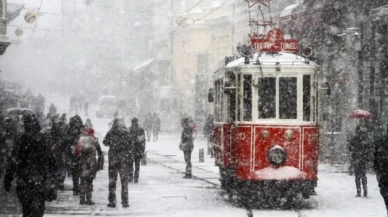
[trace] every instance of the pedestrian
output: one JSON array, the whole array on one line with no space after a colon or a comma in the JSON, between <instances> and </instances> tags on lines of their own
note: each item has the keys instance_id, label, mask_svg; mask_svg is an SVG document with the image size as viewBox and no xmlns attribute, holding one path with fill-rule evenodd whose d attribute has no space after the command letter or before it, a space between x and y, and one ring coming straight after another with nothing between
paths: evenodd
<instances>
[{"instance_id":1,"label":"pedestrian","mask_svg":"<svg viewBox=\"0 0 388 217\"><path fill-rule=\"evenodd\" d=\"M67 159L68 165L71 169L72 178L73 182L73 194L74 196L78 196L80 189L79 165L79 158L75 155L76 153L75 151L79 140L82 135L84 128L82 120L79 115L74 115L76 116L71 117L69 123L69 127L67 133Z\"/></svg>"},{"instance_id":2,"label":"pedestrian","mask_svg":"<svg viewBox=\"0 0 388 217\"><path fill-rule=\"evenodd\" d=\"M54 117L56 114L57 113L57 109L53 103L52 102L49 108L49 113L51 117Z\"/></svg>"},{"instance_id":3,"label":"pedestrian","mask_svg":"<svg viewBox=\"0 0 388 217\"><path fill-rule=\"evenodd\" d=\"M368 196L367 184L366 169L369 153L369 145L368 134L365 127L361 126L362 125L357 125L355 132L355 136L351 139L349 147L351 154L352 166L353 164L355 175L355 180L357 193L356 197L361 197L361 183L363 188L363 196L366 197Z\"/></svg>"},{"instance_id":4,"label":"pedestrian","mask_svg":"<svg viewBox=\"0 0 388 217\"><path fill-rule=\"evenodd\" d=\"M146 143L145 138L145 134L144 129L140 128L139 123L138 125L138 120L136 117L132 119L132 124L130 128L131 142L131 143L133 150L133 157L129 165L130 165L130 173L129 182L135 181L134 182L134 183L138 183L139 177L140 165L140 161L145 151L145 147ZM133 173L133 162L135 165L135 172L133 176Z\"/></svg>"},{"instance_id":5,"label":"pedestrian","mask_svg":"<svg viewBox=\"0 0 388 217\"><path fill-rule=\"evenodd\" d=\"M89 102L87 99L84 99L84 104L83 104L85 115L86 116L88 116L88 112Z\"/></svg>"},{"instance_id":6,"label":"pedestrian","mask_svg":"<svg viewBox=\"0 0 388 217\"><path fill-rule=\"evenodd\" d=\"M52 125L50 133L52 148L53 152L58 168L56 172L56 175L58 179L57 181L57 185L59 190L64 190L64 183L67 171L66 157L67 151L67 145L66 141L68 128L66 114L62 113L62 114L54 116L52 119Z\"/></svg>"},{"instance_id":7,"label":"pedestrian","mask_svg":"<svg viewBox=\"0 0 388 217\"><path fill-rule=\"evenodd\" d=\"M97 171L103 169L103 161L104 163L103 154L98 139L94 136L94 132L93 128L87 128L84 130L84 134L79 140L77 146L76 153L76 157L79 158L80 177L81 181L80 186L80 205L92 205L96 204L92 201L93 183L94 178L95 179ZM96 151L98 155L98 160L96 160Z\"/></svg>"},{"instance_id":8,"label":"pedestrian","mask_svg":"<svg viewBox=\"0 0 388 217\"><path fill-rule=\"evenodd\" d=\"M179 146L181 150L182 150L184 154L184 158L186 165L186 170L184 178L188 179L192 178L192 171L191 156L194 146L193 142L194 140L193 133L193 129L189 124L189 118L185 118L183 119L182 120L182 124L183 130L181 136L181 141Z\"/></svg>"},{"instance_id":9,"label":"pedestrian","mask_svg":"<svg viewBox=\"0 0 388 217\"><path fill-rule=\"evenodd\" d=\"M84 125L84 128L93 128L93 124L91 123L91 119L89 118L87 118Z\"/></svg>"},{"instance_id":10,"label":"pedestrian","mask_svg":"<svg viewBox=\"0 0 388 217\"><path fill-rule=\"evenodd\" d=\"M158 134L160 130L160 127L161 123L160 119L156 113L153 114L152 123L153 139L153 140L155 143L158 139Z\"/></svg>"},{"instance_id":11,"label":"pedestrian","mask_svg":"<svg viewBox=\"0 0 388 217\"><path fill-rule=\"evenodd\" d=\"M148 112L145 117L144 126L144 130L146 131L147 141L148 142L150 141L152 130L152 114L149 112Z\"/></svg>"},{"instance_id":12,"label":"pedestrian","mask_svg":"<svg viewBox=\"0 0 388 217\"><path fill-rule=\"evenodd\" d=\"M120 175L120 179L122 187L121 190L121 195L122 205L124 208L129 207L128 200L128 193L129 171L129 165L131 160L132 154L131 139L129 131L126 129L124 119L120 118L116 118L113 123L111 128L106 135L102 143L109 148L108 157L109 167L108 165L109 183L109 193L108 200L109 202L107 206L112 208L116 206L116 188L117 176Z\"/></svg>"},{"instance_id":13,"label":"pedestrian","mask_svg":"<svg viewBox=\"0 0 388 217\"><path fill-rule=\"evenodd\" d=\"M380 193L384 200L386 209L388 214L388 127L387 130L387 134L380 140L379 140L375 143L374 158L374 169L376 173L376 177L378 182L378 185L380 189Z\"/></svg>"},{"instance_id":14,"label":"pedestrian","mask_svg":"<svg viewBox=\"0 0 388 217\"><path fill-rule=\"evenodd\" d=\"M15 145L18 135L17 127L15 122L10 118L6 117L3 122L3 126L1 130L0 139L0 178L4 174L7 163L11 156L12 150Z\"/></svg>"},{"instance_id":15,"label":"pedestrian","mask_svg":"<svg viewBox=\"0 0 388 217\"><path fill-rule=\"evenodd\" d=\"M207 154L210 154L212 159L214 156L213 143L213 139L214 123L214 119L213 115L210 114L208 117L206 122L204 126L204 134L207 139Z\"/></svg>"},{"instance_id":16,"label":"pedestrian","mask_svg":"<svg viewBox=\"0 0 388 217\"><path fill-rule=\"evenodd\" d=\"M44 135L40 131L41 129L38 121L35 115L25 115L22 119L25 131L19 138L12 152L12 157L10 163L8 164L6 174L4 180L4 187L7 192L11 192L10 191L14 177L16 177L16 192L22 206L23 213L23 217L40 217L44 215L45 205L45 192L46 178L49 172L55 170L53 167L55 161L49 156L46 148Z\"/></svg>"}]
</instances>

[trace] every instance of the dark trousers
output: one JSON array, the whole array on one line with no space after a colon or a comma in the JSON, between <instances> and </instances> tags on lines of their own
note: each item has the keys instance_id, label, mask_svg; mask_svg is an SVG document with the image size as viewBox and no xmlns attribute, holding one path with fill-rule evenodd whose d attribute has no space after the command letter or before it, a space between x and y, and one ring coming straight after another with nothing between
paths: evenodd
<instances>
[{"instance_id":1,"label":"dark trousers","mask_svg":"<svg viewBox=\"0 0 388 217\"><path fill-rule=\"evenodd\" d=\"M122 187L121 194L122 204L128 204L128 190L129 170L129 162L118 162L114 164L109 164L109 195L108 197L109 203L114 204L116 203L116 188L117 176L120 175L120 179Z\"/></svg>"},{"instance_id":2,"label":"dark trousers","mask_svg":"<svg viewBox=\"0 0 388 217\"><path fill-rule=\"evenodd\" d=\"M134 158L130 160L129 167L129 182L131 182L134 180L132 179L137 180L139 179L140 165L141 157L134 157ZM135 170L134 168L135 166Z\"/></svg>"},{"instance_id":3,"label":"dark trousers","mask_svg":"<svg viewBox=\"0 0 388 217\"><path fill-rule=\"evenodd\" d=\"M366 164L362 163L364 164L361 164L355 165L355 180L357 192L357 194L361 194L361 184L362 184L364 192L364 196L366 196L368 194L367 185L366 168Z\"/></svg>"},{"instance_id":4,"label":"dark trousers","mask_svg":"<svg viewBox=\"0 0 388 217\"><path fill-rule=\"evenodd\" d=\"M17 191L17 195L21 203L23 211L23 217L41 217L44 215L45 205L45 196L44 187L42 186L31 186L27 187L17 187L16 189Z\"/></svg>"},{"instance_id":5,"label":"dark trousers","mask_svg":"<svg viewBox=\"0 0 388 217\"><path fill-rule=\"evenodd\" d=\"M89 177L81 177L80 180L81 180L80 187L80 201L84 202L86 201L90 202L92 200L93 184L93 179Z\"/></svg>"},{"instance_id":6,"label":"dark trousers","mask_svg":"<svg viewBox=\"0 0 388 217\"><path fill-rule=\"evenodd\" d=\"M61 189L64 185L64 183L66 176L67 169L66 160L64 154L60 153L57 153L55 156L56 162L58 166L58 168L57 172L58 176L57 175L58 179L59 177L58 184Z\"/></svg>"},{"instance_id":7,"label":"dark trousers","mask_svg":"<svg viewBox=\"0 0 388 217\"><path fill-rule=\"evenodd\" d=\"M78 193L80 192L80 175L79 160L77 159L73 159L72 175L73 187L73 192Z\"/></svg>"},{"instance_id":8,"label":"dark trousers","mask_svg":"<svg viewBox=\"0 0 388 217\"><path fill-rule=\"evenodd\" d=\"M192 150L186 150L188 151L183 151L184 153L184 158L186 165L186 175L192 175L192 171L191 156Z\"/></svg>"},{"instance_id":9,"label":"dark trousers","mask_svg":"<svg viewBox=\"0 0 388 217\"><path fill-rule=\"evenodd\" d=\"M381 174L377 173L377 177L378 185L380 189L380 193L384 200L387 212L388 214L388 174Z\"/></svg>"}]
</instances>

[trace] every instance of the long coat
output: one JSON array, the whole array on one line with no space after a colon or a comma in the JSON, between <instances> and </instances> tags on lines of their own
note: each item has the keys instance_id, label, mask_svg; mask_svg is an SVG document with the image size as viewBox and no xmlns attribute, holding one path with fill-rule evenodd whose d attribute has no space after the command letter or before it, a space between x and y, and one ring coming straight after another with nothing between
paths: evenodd
<instances>
[{"instance_id":1,"label":"long coat","mask_svg":"<svg viewBox=\"0 0 388 217\"><path fill-rule=\"evenodd\" d=\"M194 147L194 143L193 130L191 127L187 126L185 128L184 126L181 136L181 143L184 144L182 149L184 150L182 151L192 151Z\"/></svg>"},{"instance_id":2,"label":"long coat","mask_svg":"<svg viewBox=\"0 0 388 217\"><path fill-rule=\"evenodd\" d=\"M136 158L141 158L143 154L145 151L145 143L146 145L145 137L145 133L143 129L138 126L132 127L134 126L130 127L131 142L133 147L133 157Z\"/></svg>"},{"instance_id":3,"label":"long coat","mask_svg":"<svg viewBox=\"0 0 388 217\"><path fill-rule=\"evenodd\" d=\"M131 136L130 135L129 131L124 127L118 127L112 126L112 129L108 132L103 141L103 144L109 148L108 156L110 165L117 163L124 162L129 162L132 156Z\"/></svg>"}]
</instances>

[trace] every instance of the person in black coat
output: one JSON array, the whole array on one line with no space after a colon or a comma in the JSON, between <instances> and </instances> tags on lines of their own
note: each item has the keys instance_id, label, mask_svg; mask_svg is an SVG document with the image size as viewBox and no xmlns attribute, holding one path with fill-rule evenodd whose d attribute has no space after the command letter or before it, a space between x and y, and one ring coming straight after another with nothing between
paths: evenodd
<instances>
[{"instance_id":1,"label":"person in black coat","mask_svg":"<svg viewBox=\"0 0 388 217\"><path fill-rule=\"evenodd\" d=\"M380 189L380 193L384 200L387 212L388 214L388 128L387 131L387 135L375 143L374 158L374 169L376 173L376 177L378 182L378 185Z\"/></svg>"},{"instance_id":2,"label":"person in black coat","mask_svg":"<svg viewBox=\"0 0 388 217\"><path fill-rule=\"evenodd\" d=\"M182 124L183 130L181 136L180 149L183 151L186 164L186 172L184 178L188 179L192 178L192 173L191 154L192 153L194 146L193 142L194 140L193 133L193 129L189 124L189 120L188 118L184 118L183 120L182 118Z\"/></svg>"},{"instance_id":3,"label":"person in black coat","mask_svg":"<svg viewBox=\"0 0 388 217\"><path fill-rule=\"evenodd\" d=\"M367 185L366 169L368 161L369 155L369 147L368 134L365 128L359 125L355 129L355 136L351 139L349 147L351 154L352 164L354 169L355 175L355 180L357 193L356 197L361 197L361 183L364 191L364 197L367 197L368 194Z\"/></svg>"},{"instance_id":4,"label":"person in black coat","mask_svg":"<svg viewBox=\"0 0 388 217\"><path fill-rule=\"evenodd\" d=\"M76 115L71 118L70 117L69 126L67 132L66 145L67 143L67 156L68 164L71 168L72 177L73 181L73 195L78 195L80 190L80 184L79 163L79 159L76 155L76 148L79 140L84 130L84 126L82 120L79 115Z\"/></svg>"},{"instance_id":5,"label":"person in black coat","mask_svg":"<svg viewBox=\"0 0 388 217\"><path fill-rule=\"evenodd\" d=\"M122 206L125 207L129 207L128 200L128 193L129 171L129 167L132 155L131 138L130 134L125 125L124 119L120 118L116 118L113 122L112 127L108 132L103 140L103 144L108 147L109 147L108 158L109 192L108 200L109 202L107 206L112 208L116 206L116 188L117 176L120 175L121 182L122 188L121 192Z\"/></svg>"},{"instance_id":6,"label":"person in black coat","mask_svg":"<svg viewBox=\"0 0 388 217\"><path fill-rule=\"evenodd\" d=\"M210 154L212 159L214 156L213 143L213 139L214 123L214 119L213 115L210 114L208 117L206 122L204 126L204 133L207 139L207 154Z\"/></svg>"},{"instance_id":7,"label":"person in black coat","mask_svg":"<svg viewBox=\"0 0 388 217\"><path fill-rule=\"evenodd\" d=\"M46 190L45 187L48 175L50 171L54 171L55 160L48 153L44 134L40 132L40 125L35 115L28 115L23 116L23 120L25 131L18 140L15 147L12 152L12 158L7 168L4 180L4 187L7 192L9 192L11 188L12 182L15 175L17 180L16 193L22 205L23 213L23 217L39 217L44 215L45 205L45 194Z\"/></svg>"},{"instance_id":8,"label":"person in black coat","mask_svg":"<svg viewBox=\"0 0 388 217\"><path fill-rule=\"evenodd\" d=\"M67 151L67 145L66 141L68 128L67 123L66 115L63 113L64 114L57 115L52 118L52 126L50 132L51 142L52 146L52 150L57 163L58 169L56 172L58 178L57 183L58 187L60 190L64 190L64 183L66 175L67 169L66 161Z\"/></svg>"},{"instance_id":9,"label":"person in black coat","mask_svg":"<svg viewBox=\"0 0 388 217\"><path fill-rule=\"evenodd\" d=\"M134 183L138 183L140 166L140 161L145 151L145 145L146 143L145 138L145 134L144 130L140 127L138 123L138 119L136 117L132 119L132 124L130 128L131 142L133 150L133 160L131 160L130 165L130 173L129 182L133 181L132 180L133 178L134 182ZM133 177L133 175L133 162L135 165L135 172Z\"/></svg>"}]
</instances>

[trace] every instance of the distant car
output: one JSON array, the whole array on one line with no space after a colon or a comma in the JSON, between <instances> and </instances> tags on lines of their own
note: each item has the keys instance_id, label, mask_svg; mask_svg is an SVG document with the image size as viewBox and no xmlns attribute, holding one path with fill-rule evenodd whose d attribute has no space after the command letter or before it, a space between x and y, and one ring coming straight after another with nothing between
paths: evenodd
<instances>
[{"instance_id":1,"label":"distant car","mask_svg":"<svg viewBox=\"0 0 388 217\"><path fill-rule=\"evenodd\" d=\"M107 117L114 117L114 115L118 112L119 108L119 103L118 99L114 96L101 96L98 101L98 106L96 111L96 115L98 118Z\"/></svg>"}]
</instances>

